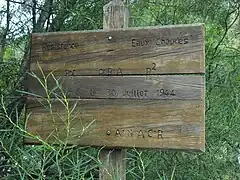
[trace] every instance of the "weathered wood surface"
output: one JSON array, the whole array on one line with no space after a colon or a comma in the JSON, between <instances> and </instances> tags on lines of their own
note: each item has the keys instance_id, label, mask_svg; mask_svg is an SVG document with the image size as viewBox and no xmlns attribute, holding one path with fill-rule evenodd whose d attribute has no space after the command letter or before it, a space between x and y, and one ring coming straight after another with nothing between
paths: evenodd
<instances>
[{"instance_id":1,"label":"weathered wood surface","mask_svg":"<svg viewBox=\"0 0 240 180\"><path fill-rule=\"evenodd\" d=\"M65 105L52 98L53 113L45 106L36 100L28 99L28 110L31 114L27 127L29 132L38 135L49 142L59 143L57 139L70 144L124 148L128 147L200 150L204 152L205 136L204 92L205 84L204 74L205 70L204 29L203 24L121 29L111 29L127 27L126 19L126 9L121 1L114 0L115 4L110 4L104 8L104 12L110 12L108 17L104 15L104 30L96 31L60 32L55 33L33 34L31 40L31 53L30 70L39 75L39 65L45 74L53 71L70 100L70 106L77 102L75 110L68 117ZM37 81L28 77L26 86L30 92L44 96L44 92ZM56 85L50 77L47 88L50 89ZM34 139L25 139L25 143L39 143ZM106 150L103 157L110 151ZM102 175L106 173L100 171Z\"/></svg>"},{"instance_id":2,"label":"weathered wood surface","mask_svg":"<svg viewBox=\"0 0 240 180\"><path fill-rule=\"evenodd\" d=\"M104 166L99 168L99 180L111 180L115 179L126 180L126 172L127 174L126 168L126 164L127 158L126 153L126 149L109 149L105 148L100 151L99 156L100 161L104 163Z\"/></svg>"},{"instance_id":3,"label":"weathered wood surface","mask_svg":"<svg viewBox=\"0 0 240 180\"><path fill-rule=\"evenodd\" d=\"M204 99L204 77L202 76L190 75L186 76L178 75L173 75L169 76L165 75L156 75L152 76L71 76L73 77L68 76L62 77L58 81L64 91L67 92L67 97L72 98L91 99L106 98L113 99L111 98L124 99ZM30 78L27 82L29 91L42 96L46 96L46 92L38 81L34 78ZM48 83L48 89L50 90L56 87L56 81L49 78ZM56 89L54 93L60 94L60 90ZM53 93L52 95L53 99L55 97Z\"/></svg>"},{"instance_id":4,"label":"weathered wood surface","mask_svg":"<svg viewBox=\"0 0 240 180\"><path fill-rule=\"evenodd\" d=\"M62 103L56 101L52 102L52 109L53 113L49 115L49 110L46 110L48 106L46 104L45 108L35 100L28 100L28 107L31 113L27 126L30 133L38 135L49 142L59 143L54 136L55 136L64 142L66 139L67 129L69 129L67 143L74 144L96 146L121 147L161 148L172 149L188 149L204 151L205 135L204 122L204 101L198 100L183 101L181 100L166 100L162 101L156 100L133 100L115 99L113 100L103 99L95 100L71 100L68 106L73 107L76 102L77 106L70 116L66 116L66 111ZM25 139L25 143L37 143L37 141L32 139ZM82 128L86 128L84 134ZM57 128L52 127L54 123Z\"/></svg>"},{"instance_id":5,"label":"weathered wood surface","mask_svg":"<svg viewBox=\"0 0 240 180\"><path fill-rule=\"evenodd\" d=\"M108 180L117 179L126 180L126 150L124 149L111 149L107 148L109 149L102 149L99 155L99 159L103 162L104 167L100 167L99 172L99 180ZM103 29L116 29L124 27L124 28L128 28L129 17L129 13L128 9L121 0L113 0L103 7ZM110 67L109 69L108 67L108 75L109 73ZM102 70L103 75L104 74L104 70Z\"/></svg>"},{"instance_id":6,"label":"weathered wood surface","mask_svg":"<svg viewBox=\"0 0 240 180\"><path fill-rule=\"evenodd\" d=\"M111 1L103 7L103 29L112 30L110 29L115 29L128 28L129 18L129 11L128 9L121 0L115 0Z\"/></svg>"},{"instance_id":7,"label":"weathered wood surface","mask_svg":"<svg viewBox=\"0 0 240 180\"><path fill-rule=\"evenodd\" d=\"M146 74L186 73L205 73L204 54L204 29L201 23L196 25L189 25L142 28L133 28L118 30L90 31L78 32L36 33L32 35L31 44L31 58L30 69L33 71L38 71L37 61L45 72L49 72L55 69L55 74L64 75L64 74L85 75L122 75L129 74L133 75Z\"/></svg>"}]
</instances>

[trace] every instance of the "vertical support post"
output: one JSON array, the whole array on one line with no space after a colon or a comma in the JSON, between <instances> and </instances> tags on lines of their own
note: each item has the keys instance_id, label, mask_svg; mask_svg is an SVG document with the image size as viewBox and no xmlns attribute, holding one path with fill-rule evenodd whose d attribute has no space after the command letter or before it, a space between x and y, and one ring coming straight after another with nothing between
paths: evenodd
<instances>
[{"instance_id":1,"label":"vertical support post","mask_svg":"<svg viewBox=\"0 0 240 180\"><path fill-rule=\"evenodd\" d=\"M107 29L107 30L111 29L128 28L129 18L129 11L128 9L121 0L114 0L112 1L103 7L103 13L104 11L103 20L103 29Z\"/></svg>"},{"instance_id":2,"label":"vertical support post","mask_svg":"<svg viewBox=\"0 0 240 180\"><path fill-rule=\"evenodd\" d=\"M99 175L99 179L102 180L110 180L118 178L116 179L126 180L126 150L124 149L102 149L100 153L100 159L103 164L103 167L100 167ZM128 28L129 13L128 9L121 0L114 0L109 3L103 7L103 13L104 11L103 20L103 29L107 30L123 28Z\"/></svg>"},{"instance_id":3,"label":"vertical support post","mask_svg":"<svg viewBox=\"0 0 240 180\"><path fill-rule=\"evenodd\" d=\"M102 180L114 180L112 179L126 180L126 150L124 149L102 149L100 153L100 161L104 164L102 165L104 166L100 167L99 174L99 179Z\"/></svg>"}]
</instances>

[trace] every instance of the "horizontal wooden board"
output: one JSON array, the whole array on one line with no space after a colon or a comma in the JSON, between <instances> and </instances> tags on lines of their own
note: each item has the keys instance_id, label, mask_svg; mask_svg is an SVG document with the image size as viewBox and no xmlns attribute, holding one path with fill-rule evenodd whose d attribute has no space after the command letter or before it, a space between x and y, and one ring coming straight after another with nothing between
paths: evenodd
<instances>
[{"instance_id":1,"label":"horizontal wooden board","mask_svg":"<svg viewBox=\"0 0 240 180\"><path fill-rule=\"evenodd\" d=\"M101 98L118 99L200 99L204 99L204 77L197 75L173 75L169 76L165 75L153 75L151 76L62 76L58 81L62 88L69 98L97 99ZM29 91L42 96L46 96L46 92L38 81L34 78L29 78L27 82L28 87ZM57 84L55 80L49 78L48 83L48 89L50 90L57 86ZM61 94L59 89L54 90L57 94ZM53 97L57 96L52 93Z\"/></svg>"},{"instance_id":2,"label":"horizontal wooden board","mask_svg":"<svg viewBox=\"0 0 240 180\"><path fill-rule=\"evenodd\" d=\"M138 100L100 99L96 100L73 100L68 103L70 108L76 107L68 117L63 104L56 101L52 101L52 114L49 114L48 105L42 106L35 100L28 100L28 112L31 112L27 125L28 132L39 136L48 142L54 143L58 144L60 140L69 144L96 146L119 147L134 147L149 148L180 149L199 150L204 151L205 138L204 119L204 102L200 100L183 101L181 100ZM40 143L35 139L25 138L25 144Z\"/></svg>"},{"instance_id":3,"label":"horizontal wooden board","mask_svg":"<svg viewBox=\"0 0 240 180\"><path fill-rule=\"evenodd\" d=\"M133 28L117 30L111 30L67 32L39 33L32 34L31 45L31 58L30 71L39 71L37 61L45 72L49 72L55 69L55 74L62 75L66 74L83 75L120 75L129 74L133 75L146 74L186 73L205 73L204 62L204 28L202 24L186 25L140 28Z\"/></svg>"}]
</instances>

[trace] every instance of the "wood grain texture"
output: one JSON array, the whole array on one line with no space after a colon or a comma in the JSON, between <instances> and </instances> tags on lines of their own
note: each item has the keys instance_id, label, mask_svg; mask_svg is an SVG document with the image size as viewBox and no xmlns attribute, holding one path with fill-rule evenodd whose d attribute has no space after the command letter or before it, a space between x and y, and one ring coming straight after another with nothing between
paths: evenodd
<instances>
[{"instance_id":1,"label":"wood grain texture","mask_svg":"<svg viewBox=\"0 0 240 180\"><path fill-rule=\"evenodd\" d=\"M67 92L68 99L69 98L98 99L98 98L119 99L200 99L204 99L204 76L190 75L186 76L178 75L174 75L169 76L165 75L155 75L153 76L71 76L73 77L67 76L59 78L59 83L64 91ZM42 96L46 96L45 91L38 81L34 78L30 78L27 82L29 91ZM49 78L48 83L48 89L53 89L56 85L56 81ZM60 93L58 89L54 91L58 94Z\"/></svg>"},{"instance_id":2,"label":"wood grain texture","mask_svg":"<svg viewBox=\"0 0 240 180\"><path fill-rule=\"evenodd\" d=\"M127 154L126 149L118 149L102 148L99 154L99 158L102 163L103 163L104 167L100 167L99 172L99 180L111 180L116 179L118 178L114 178L117 177L122 180L126 180L126 168Z\"/></svg>"},{"instance_id":3,"label":"wood grain texture","mask_svg":"<svg viewBox=\"0 0 240 180\"><path fill-rule=\"evenodd\" d=\"M117 178L122 180L126 180L126 160L127 156L126 154L126 150L122 149L102 149L100 153L99 154L99 158L103 163L104 167L100 167L99 172L99 180L110 180L115 179ZM128 9L121 0L113 0L103 7L103 29L123 28L128 28L129 13Z\"/></svg>"},{"instance_id":4,"label":"wood grain texture","mask_svg":"<svg viewBox=\"0 0 240 180\"><path fill-rule=\"evenodd\" d=\"M112 1L111 1L103 7L103 29L107 29L108 30L113 29L128 28L129 18L129 11L127 7L128 6L125 6L123 1L119 0L114 0Z\"/></svg>"},{"instance_id":5,"label":"wood grain texture","mask_svg":"<svg viewBox=\"0 0 240 180\"><path fill-rule=\"evenodd\" d=\"M119 147L131 147L151 148L180 149L199 150L204 151L205 135L204 120L204 102L200 100L183 101L181 100L165 100L161 101L157 100L132 100L114 99L110 100L106 99L98 100L73 100L68 104L72 107L77 103L75 110L71 114L70 119L69 132L67 140L67 144L72 144L96 146ZM59 143L54 136L65 142L67 135L67 118L66 113L62 104L56 101L52 102L52 106L53 114L51 115L40 103L35 100L28 100L28 110L31 114L27 126L30 133L38 135L49 142ZM38 143L33 139L25 139L25 143ZM57 128L52 127L54 123ZM53 116L56 122L53 123ZM84 127L86 128L83 134Z\"/></svg>"},{"instance_id":6,"label":"wood grain texture","mask_svg":"<svg viewBox=\"0 0 240 180\"><path fill-rule=\"evenodd\" d=\"M30 71L38 71L37 61L45 72L49 72L55 69L55 74L63 75L67 72L74 72L74 75L124 75L155 74L178 73L205 73L204 54L204 40L203 36L204 30L202 23L195 25L168 26L162 27L134 28L115 30L72 32L36 33L32 35L31 44L31 56Z\"/></svg>"}]
</instances>

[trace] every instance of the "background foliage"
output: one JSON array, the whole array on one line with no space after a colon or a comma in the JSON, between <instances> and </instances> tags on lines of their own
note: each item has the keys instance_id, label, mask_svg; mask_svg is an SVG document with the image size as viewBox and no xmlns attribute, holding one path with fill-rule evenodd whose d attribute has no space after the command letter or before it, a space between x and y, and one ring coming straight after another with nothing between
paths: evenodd
<instances>
[{"instance_id":1,"label":"background foliage","mask_svg":"<svg viewBox=\"0 0 240 180\"><path fill-rule=\"evenodd\" d=\"M205 23L206 35L206 94L206 153L200 153L171 151L141 150L128 150L128 168L127 175L128 179L192 179L196 180L213 179L240 179L240 163L238 159L240 155L240 70L240 0L127 0L126 3L131 11L131 21L130 26L134 27L145 26L159 26L172 24ZM109 2L104 0L6 0L0 10L0 42L1 46L0 67L1 106L0 111L0 177L8 179L96 179L98 175L98 166L102 164L98 159L98 150L90 148L67 148L63 146L55 147L50 145L32 146L26 146L21 143L24 136L31 136L25 130L23 119L24 109L22 98L12 98L21 87L21 83L24 76L29 47L28 40L31 32L65 31L98 29L102 29L102 7ZM118 180L119 177L112 177Z\"/></svg>"}]
</instances>

